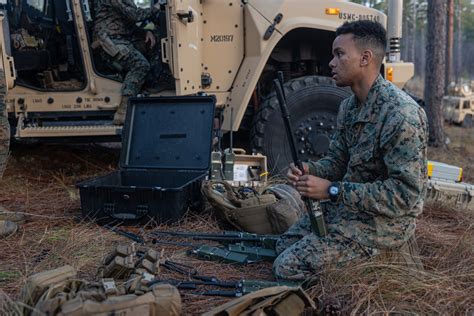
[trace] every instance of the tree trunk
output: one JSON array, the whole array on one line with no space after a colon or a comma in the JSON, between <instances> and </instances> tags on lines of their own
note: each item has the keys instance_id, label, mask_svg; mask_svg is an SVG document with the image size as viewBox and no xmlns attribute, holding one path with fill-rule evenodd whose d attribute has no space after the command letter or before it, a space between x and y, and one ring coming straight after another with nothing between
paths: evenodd
<instances>
[{"instance_id":1,"label":"tree trunk","mask_svg":"<svg viewBox=\"0 0 474 316\"><path fill-rule=\"evenodd\" d=\"M417 2L416 0L412 0L410 3L411 9L410 16L411 14L410 29L409 36L407 33L408 39L408 46L407 61L414 62L415 62L415 46L417 31Z\"/></svg>"},{"instance_id":2,"label":"tree trunk","mask_svg":"<svg viewBox=\"0 0 474 316\"><path fill-rule=\"evenodd\" d=\"M448 91L448 87L452 80L453 76L453 59L454 37L454 0L448 0L447 9L447 37L446 42L447 40L446 51L446 62L445 85L445 95Z\"/></svg>"},{"instance_id":3,"label":"tree trunk","mask_svg":"<svg viewBox=\"0 0 474 316\"><path fill-rule=\"evenodd\" d=\"M458 82L459 81L461 76L462 54L462 31L461 24L462 0L458 0L456 14L456 22L457 26L456 35L456 51L455 49L456 54L455 58L456 62L455 65L456 65L455 72L456 81Z\"/></svg>"},{"instance_id":4,"label":"tree trunk","mask_svg":"<svg viewBox=\"0 0 474 316\"><path fill-rule=\"evenodd\" d=\"M430 145L437 147L445 147L444 124L442 109L442 101L444 93L445 72L446 18L447 13L445 0L428 0L428 10L427 14L428 22L427 28L428 32L427 37L425 76L425 82L424 97L428 112L428 117L430 129L430 136L429 134Z\"/></svg>"},{"instance_id":5,"label":"tree trunk","mask_svg":"<svg viewBox=\"0 0 474 316\"><path fill-rule=\"evenodd\" d=\"M406 3L404 3L403 13L402 28L401 48L400 53L401 51L401 60L405 61L405 62L409 60L407 59L408 55L408 32L409 18L407 12L408 12Z\"/></svg>"}]
</instances>

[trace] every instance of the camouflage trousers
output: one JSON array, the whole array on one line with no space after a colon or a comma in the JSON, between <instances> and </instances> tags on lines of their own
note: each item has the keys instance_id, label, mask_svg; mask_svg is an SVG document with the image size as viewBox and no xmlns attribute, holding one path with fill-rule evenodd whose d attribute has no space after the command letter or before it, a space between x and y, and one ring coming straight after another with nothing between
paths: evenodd
<instances>
[{"instance_id":1,"label":"camouflage trousers","mask_svg":"<svg viewBox=\"0 0 474 316\"><path fill-rule=\"evenodd\" d=\"M151 70L160 67L159 52L158 48L159 43L156 44L153 51L147 49L144 40L146 39L135 39L131 41L123 38L111 38L114 44L121 48L122 52L114 57L108 56L111 61L118 63L122 69L126 74L122 86L122 95L127 96L135 96L140 93L144 83Z\"/></svg>"},{"instance_id":2,"label":"camouflage trousers","mask_svg":"<svg viewBox=\"0 0 474 316\"><path fill-rule=\"evenodd\" d=\"M368 247L341 235L329 227L327 236L320 237L312 233L309 216L305 215L277 240L276 250L279 255L273 265L273 273L277 279L298 280L304 280L320 272L324 266L333 266L340 267L355 259L365 259L379 254L379 249Z\"/></svg>"}]
</instances>

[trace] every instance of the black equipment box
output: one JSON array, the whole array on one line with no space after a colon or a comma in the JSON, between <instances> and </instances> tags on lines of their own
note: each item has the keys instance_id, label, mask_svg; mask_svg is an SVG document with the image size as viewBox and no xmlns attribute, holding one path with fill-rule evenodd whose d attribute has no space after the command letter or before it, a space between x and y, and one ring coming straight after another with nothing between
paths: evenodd
<instances>
[{"instance_id":1,"label":"black equipment box","mask_svg":"<svg viewBox=\"0 0 474 316\"><path fill-rule=\"evenodd\" d=\"M183 97L166 97L130 98L122 138L122 146L118 171L77 184L80 191L82 216L104 223L114 221L133 221L146 222L152 219L158 223L173 222L180 218L192 203L199 199L201 182L208 173L210 165L215 98L207 96L187 96Z\"/></svg>"}]
</instances>

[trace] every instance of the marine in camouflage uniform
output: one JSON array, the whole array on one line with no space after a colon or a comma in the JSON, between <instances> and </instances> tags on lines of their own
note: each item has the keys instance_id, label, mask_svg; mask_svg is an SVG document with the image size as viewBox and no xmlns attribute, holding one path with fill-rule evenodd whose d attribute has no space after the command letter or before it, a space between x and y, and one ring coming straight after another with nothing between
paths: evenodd
<instances>
[{"instance_id":1,"label":"marine in camouflage uniform","mask_svg":"<svg viewBox=\"0 0 474 316\"><path fill-rule=\"evenodd\" d=\"M5 100L6 90L6 86L4 81L5 79L3 71L0 71L0 179L2 178L7 162L9 154L10 132L10 128L8 120L8 116L6 108Z\"/></svg>"},{"instance_id":2,"label":"marine in camouflage uniform","mask_svg":"<svg viewBox=\"0 0 474 316\"><path fill-rule=\"evenodd\" d=\"M105 49L111 62L116 62L126 73L122 86L122 94L124 97L119 110L124 110L126 105L126 101L129 96L136 96L140 91L145 81L147 75L154 64L159 63L158 45L154 50L147 51L145 40L147 33L144 29L137 26L137 23L147 20L153 20L157 15L159 11L155 6L147 9L138 8L132 0L97 0L95 8L96 13L94 31L94 40L102 43L102 48L104 48L103 42L105 38L110 39L117 51L111 56L109 52ZM153 65L152 66L146 57L147 54Z\"/></svg>"},{"instance_id":3,"label":"marine in camouflage uniform","mask_svg":"<svg viewBox=\"0 0 474 316\"><path fill-rule=\"evenodd\" d=\"M414 235L416 218L422 211L427 179L427 120L424 110L405 93L378 74L363 103L354 95L344 100L341 104L337 120L337 127L326 156L318 161L308 163L308 173L319 178L323 181L338 183L341 190L336 201L326 201L321 203L329 234L321 238L312 233L308 216L303 217L280 238L277 244L278 257L274 263L273 269L277 278L290 279L304 279L320 271L324 265L332 265L341 266L354 259L375 256L385 249L399 249Z\"/></svg>"},{"instance_id":4,"label":"marine in camouflage uniform","mask_svg":"<svg viewBox=\"0 0 474 316\"><path fill-rule=\"evenodd\" d=\"M5 102L6 88L4 73L1 69L0 71L0 180L2 179L4 171L6 167L9 155L10 133L10 128L8 120L8 115ZM10 212L6 209L0 206L0 238L10 235L17 231L18 227L17 223L11 219L17 214L15 214Z\"/></svg>"}]
</instances>

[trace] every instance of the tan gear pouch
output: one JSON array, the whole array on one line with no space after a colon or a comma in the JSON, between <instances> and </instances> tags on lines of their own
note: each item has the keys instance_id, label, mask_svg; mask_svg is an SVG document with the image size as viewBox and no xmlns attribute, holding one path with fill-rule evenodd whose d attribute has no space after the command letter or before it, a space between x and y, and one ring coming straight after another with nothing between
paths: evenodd
<instances>
[{"instance_id":1,"label":"tan gear pouch","mask_svg":"<svg viewBox=\"0 0 474 316\"><path fill-rule=\"evenodd\" d=\"M294 209L287 200L281 199L274 204L270 205L266 208L268 221L270 226L272 230L272 234L282 234L288 230L299 218L298 214L294 210Z\"/></svg>"},{"instance_id":2,"label":"tan gear pouch","mask_svg":"<svg viewBox=\"0 0 474 316\"><path fill-rule=\"evenodd\" d=\"M263 191L263 193L272 193L278 198L278 202L267 207L267 216L273 230L273 234L281 234L285 232L305 213L305 206L298 191L293 187L287 184L279 183L274 183L266 187Z\"/></svg>"},{"instance_id":3,"label":"tan gear pouch","mask_svg":"<svg viewBox=\"0 0 474 316\"><path fill-rule=\"evenodd\" d=\"M267 207L277 202L277 198L272 194L266 194L258 195L245 199L238 199L236 192L237 188L233 187L228 183L223 181L219 182L206 182L202 188L203 195L205 196L216 212L228 222L234 226L239 230L259 234L268 234L272 233L272 229L267 217ZM226 192L218 192L212 187L216 185L221 186Z\"/></svg>"},{"instance_id":4,"label":"tan gear pouch","mask_svg":"<svg viewBox=\"0 0 474 316\"><path fill-rule=\"evenodd\" d=\"M276 203L277 201L275 196L271 194L266 194L240 201L242 207L226 211L226 217L233 222L239 227L245 231L260 234L271 234L273 231L271 224L268 219L267 212L267 208Z\"/></svg>"},{"instance_id":5,"label":"tan gear pouch","mask_svg":"<svg viewBox=\"0 0 474 316\"><path fill-rule=\"evenodd\" d=\"M38 300L32 313L32 316L55 315L60 311L62 306L64 303L80 294L84 290L85 297L93 297L96 299L104 300L105 296L104 292L100 287L93 288L92 285L82 280L69 279L50 286Z\"/></svg>"},{"instance_id":6,"label":"tan gear pouch","mask_svg":"<svg viewBox=\"0 0 474 316\"><path fill-rule=\"evenodd\" d=\"M118 47L118 53L117 58L120 59L124 58L126 56L130 53L130 49L125 45L119 44L121 45L116 45L117 49Z\"/></svg>"},{"instance_id":7,"label":"tan gear pouch","mask_svg":"<svg viewBox=\"0 0 474 316\"><path fill-rule=\"evenodd\" d=\"M119 52L120 51L118 46L114 44L112 40L107 36L107 34L102 33L98 35L98 39L92 44L94 48L98 46L101 46L105 53L106 53L112 57L116 57Z\"/></svg>"},{"instance_id":8,"label":"tan gear pouch","mask_svg":"<svg viewBox=\"0 0 474 316\"><path fill-rule=\"evenodd\" d=\"M76 277L76 270L71 266L68 265L52 270L40 272L29 277L26 282L21 291L20 297L20 301L29 306L35 306L38 300L49 287L53 285ZM28 314L29 312L25 310L25 314Z\"/></svg>"},{"instance_id":9,"label":"tan gear pouch","mask_svg":"<svg viewBox=\"0 0 474 316\"><path fill-rule=\"evenodd\" d=\"M125 45L121 44L115 44L110 38L107 34L102 33L98 35L98 39L92 44L93 48L98 46L100 45L106 54L107 54L112 57L117 57L115 58L121 59L128 55L130 53L130 49Z\"/></svg>"},{"instance_id":10,"label":"tan gear pouch","mask_svg":"<svg viewBox=\"0 0 474 316\"><path fill-rule=\"evenodd\" d=\"M233 300L210 311L202 315L205 316L218 316L257 315L268 315L283 316L302 315L306 313L311 314L316 311L317 307L313 300L300 288L296 288L284 286L277 286L264 289L248 294L240 298Z\"/></svg>"},{"instance_id":11,"label":"tan gear pouch","mask_svg":"<svg viewBox=\"0 0 474 316\"><path fill-rule=\"evenodd\" d=\"M288 186L278 185L271 189L268 187L262 194L246 199L237 199L234 191L238 189L225 182L218 182L214 181L205 183L202 190L204 195L217 213L222 216L225 220L240 230L253 233L262 234L281 234L287 231L299 218L302 212L301 207L298 202L301 201L300 196L293 197L294 191L298 194L296 190L292 189ZM220 185L226 192L218 192L213 189L213 185Z\"/></svg>"},{"instance_id":12,"label":"tan gear pouch","mask_svg":"<svg viewBox=\"0 0 474 316\"><path fill-rule=\"evenodd\" d=\"M84 300L80 297L77 297L64 303L61 310L57 315L68 316L87 316L91 315L98 316L118 315L123 316L148 315L162 316L167 315L173 316L181 314L181 297L176 287L166 284L155 285L152 291L141 296L131 295L127 295L111 297L102 302L97 302L90 300Z\"/></svg>"}]
</instances>

